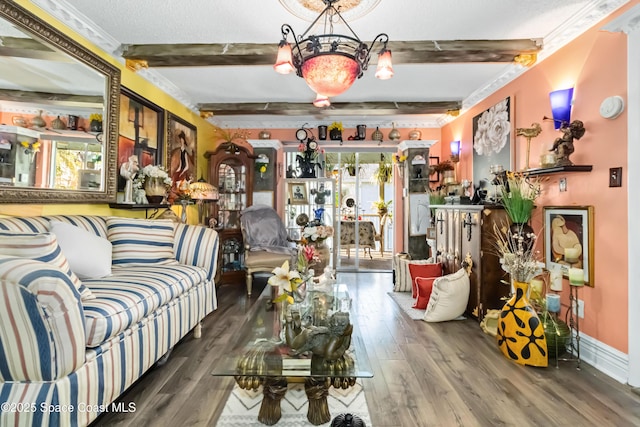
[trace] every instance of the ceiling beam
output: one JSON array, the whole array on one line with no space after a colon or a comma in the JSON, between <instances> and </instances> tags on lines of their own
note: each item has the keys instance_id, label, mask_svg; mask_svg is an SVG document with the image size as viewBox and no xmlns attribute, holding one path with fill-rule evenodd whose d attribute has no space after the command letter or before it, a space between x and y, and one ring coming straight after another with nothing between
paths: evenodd
<instances>
[{"instance_id":1,"label":"ceiling beam","mask_svg":"<svg viewBox=\"0 0 640 427\"><path fill-rule=\"evenodd\" d=\"M277 43L266 44L232 43L228 44L163 44L123 45L122 55L125 59L146 61L149 68L158 67L214 66L235 65L270 65L274 63L277 50ZM538 39L516 39L512 40L461 40L425 41L389 41L388 48L392 51L394 64L411 63L454 63L513 62L514 57L523 53L538 53L542 47L542 41ZM372 54L372 63L378 59Z\"/></svg>"},{"instance_id":2,"label":"ceiling beam","mask_svg":"<svg viewBox=\"0 0 640 427\"><path fill-rule=\"evenodd\" d=\"M286 115L290 116L309 115L336 116L353 115L368 116L397 115L442 114L461 109L462 101L416 102L404 102L383 101L379 102L354 102L334 103L328 108L318 108L309 103L290 103L282 102L260 103L211 103L199 104L200 113L212 113L216 115Z\"/></svg>"}]
</instances>

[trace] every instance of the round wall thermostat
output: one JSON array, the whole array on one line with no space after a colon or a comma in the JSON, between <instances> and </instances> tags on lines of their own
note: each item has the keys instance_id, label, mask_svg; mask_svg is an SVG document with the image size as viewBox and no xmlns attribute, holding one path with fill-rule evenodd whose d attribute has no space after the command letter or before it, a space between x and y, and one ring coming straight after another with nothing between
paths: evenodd
<instances>
[{"instance_id":1,"label":"round wall thermostat","mask_svg":"<svg viewBox=\"0 0 640 427\"><path fill-rule=\"evenodd\" d=\"M600 106L600 115L604 118L613 119L619 116L624 110L624 101L622 97L618 96L612 96L603 100Z\"/></svg>"}]
</instances>

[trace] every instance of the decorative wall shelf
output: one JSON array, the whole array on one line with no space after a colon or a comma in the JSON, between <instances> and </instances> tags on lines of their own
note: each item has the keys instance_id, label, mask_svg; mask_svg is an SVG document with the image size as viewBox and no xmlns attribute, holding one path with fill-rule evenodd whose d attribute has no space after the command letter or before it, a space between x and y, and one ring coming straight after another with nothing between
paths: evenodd
<instances>
[{"instance_id":1,"label":"decorative wall shelf","mask_svg":"<svg viewBox=\"0 0 640 427\"><path fill-rule=\"evenodd\" d=\"M132 210L145 210L145 217L148 219L154 218L158 214L159 210L163 208L167 209L170 208L170 204L136 204L114 203L110 203L109 207L113 209ZM152 210L151 214L149 214L149 210Z\"/></svg>"},{"instance_id":2,"label":"decorative wall shelf","mask_svg":"<svg viewBox=\"0 0 640 427\"><path fill-rule=\"evenodd\" d=\"M523 171L524 174L531 176L552 174L564 172L588 172L592 171L593 165L573 165L571 166L562 166L543 168L536 168Z\"/></svg>"}]
</instances>

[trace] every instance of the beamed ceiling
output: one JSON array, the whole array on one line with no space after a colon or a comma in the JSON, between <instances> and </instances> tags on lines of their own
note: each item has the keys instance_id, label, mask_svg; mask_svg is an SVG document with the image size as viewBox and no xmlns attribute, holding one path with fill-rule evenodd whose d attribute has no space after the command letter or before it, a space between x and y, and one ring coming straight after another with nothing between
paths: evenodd
<instances>
[{"instance_id":1,"label":"beamed ceiling","mask_svg":"<svg viewBox=\"0 0 640 427\"><path fill-rule=\"evenodd\" d=\"M377 47L373 49L372 62L362 78L343 94L333 98L331 107L319 109L311 104L315 95L298 76L280 76L273 69L282 24L287 23L301 34L310 23L295 16L282 3L305 5L305 0L219 2L207 0L193 0L189 2L141 0L135 2L80 0L33 0L39 5L109 52L127 63L139 73L189 107L200 112L215 124L244 127L297 127L306 121L312 125L339 118L344 122L383 126L394 121L401 126L441 126L460 110L468 109L525 71L527 67L545 58L624 4L627 0L535 0L524 2L505 0L402 0L352 0L347 3L356 7L343 15L361 40L372 40L380 31L389 34L395 74L391 80L381 81L374 78ZM355 13L361 3L371 9L360 17ZM336 28L335 32L344 34L347 30Z\"/></svg>"}]
</instances>

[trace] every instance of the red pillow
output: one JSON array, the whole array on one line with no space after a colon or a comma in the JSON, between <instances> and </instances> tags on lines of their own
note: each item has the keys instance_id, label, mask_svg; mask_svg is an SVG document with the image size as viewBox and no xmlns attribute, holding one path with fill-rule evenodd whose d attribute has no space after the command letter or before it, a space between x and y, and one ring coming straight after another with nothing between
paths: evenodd
<instances>
[{"instance_id":1,"label":"red pillow","mask_svg":"<svg viewBox=\"0 0 640 427\"><path fill-rule=\"evenodd\" d=\"M427 278L421 277L416 278L417 296L415 303L412 307L418 309L426 309L432 292L434 280L438 277L431 277Z\"/></svg>"},{"instance_id":2,"label":"red pillow","mask_svg":"<svg viewBox=\"0 0 640 427\"><path fill-rule=\"evenodd\" d=\"M411 278L412 288L412 297L416 299L417 295L416 278L421 277L439 277L443 275L443 270L442 263L424 264L412 264L410 261L409 266L409 270Z\"/></svg>"}]
</instances>

